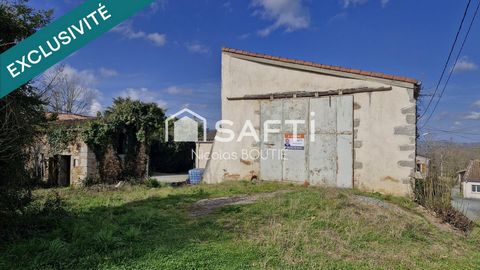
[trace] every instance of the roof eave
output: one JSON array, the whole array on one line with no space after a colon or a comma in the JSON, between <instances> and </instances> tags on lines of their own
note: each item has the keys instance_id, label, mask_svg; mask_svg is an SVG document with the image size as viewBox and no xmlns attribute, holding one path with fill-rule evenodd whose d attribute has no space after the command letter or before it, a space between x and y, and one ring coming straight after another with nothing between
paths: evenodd
<instances>
[{"instance_id":1,"label":"roof eave","mask_svg":"<svg viewBox=\"0 0 480 270\"><path fill-rule=\"evenodd\" d=\"M231 54L243 59L270 64L275 64L281 66L287 66L291 68L305 69L312 71L316 70L326 74L338 75L342 74L346 77L361 78L372 78L388 84L395 84L395 81L403 87L414 89L416 99L421 91L421 82L415 79L391 75L375 72L366 71L335 66L326 65L310 62L279 57L262 54L227 48L222 48L222 52Z\"/></svg>"}]
</instances>

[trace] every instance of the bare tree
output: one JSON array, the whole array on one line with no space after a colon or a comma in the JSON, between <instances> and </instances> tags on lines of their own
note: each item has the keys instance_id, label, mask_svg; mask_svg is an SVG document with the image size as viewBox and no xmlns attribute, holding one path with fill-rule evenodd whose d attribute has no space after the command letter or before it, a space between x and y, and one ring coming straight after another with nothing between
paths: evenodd
<instances>
[{"instance_id":1,"label":"bare tree","mask_svg":"<svg viewBox=\"0 0 480 270\"><path fill-rule=\"evenodd\" d=\"M66 70L64 65L58 65L44 73L39 82L39 93L47 104L48 110L52 112L83 114L87 113L89 108L96 97L96 93L94 89L89 88L79 75Z\"/></svg>"}]
</instances>

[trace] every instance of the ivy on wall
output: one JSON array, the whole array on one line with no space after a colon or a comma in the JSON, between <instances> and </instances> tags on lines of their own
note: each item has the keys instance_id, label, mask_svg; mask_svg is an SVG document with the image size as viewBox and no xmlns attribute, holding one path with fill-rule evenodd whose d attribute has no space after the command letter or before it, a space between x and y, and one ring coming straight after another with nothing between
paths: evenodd
<instances>
[{"instance_id":1,"label":"ivy on wall","mask_svg":"<svg viewBox=\"0 0 480 270\"><path fill-rule=\"evenodd\" d=\"M154 103L146 103L125 98L116 98L111 107L106 109L105 113L92 120L75 124L51 124L47 130L47 139L50 146L50 155L56 155L60 154L77 141L84 141L95 154L98 165L99 176L103 182L112 182L132 177L137 178L147 176L149 168L165 172L184 172L192 167L191 151L195 145L191 143L183 143L165 142L163 137L164 131L165 111ZM150 160L151 151L154 157Z\"/></svg>"},{"instance_id":2,"label":"ivy on wall","mask_svg":"<svg viewBox=\"0 0 480 270\"><path fill-rule=\"evenodd\" d=\"M154 103L146 103L125 98L117 98L113 100L113 105L106 110L104 115L95 120L88 122L85 126L82 133L83 139L95 153L101 168L101 175L108 178L115 173L108 172L109 168L106 164L118 163L118 153L124 155L123 166L123 177L144 177L148 172L148 161L150 146L153 140L159 140L162 133L165 116L165 111ZM117 155L112 155L111 150L115 149Z\"/></svg>"},{"instance_id":3,"label":"ivy on wall","mask_svg":"<svg viewBox=\"0 0 480 270\"><path fill-rule=\"evenodd\" d=\"M78 126L54 124L47 128L47 138L49 146L49 155L51 156L60 154L68 148L68 146L75 142L80 134Z\"/></svg>"},{"instance_id":4,"label":"ivy on wall","mask_svg":"<svg viewBox=\"0 0 480 270\"><path fill-rule=\"evenodd\" d=\"M145 103L140 101L136 101L126 98L115 98L112 106L107 109L102 117L88 123L85 127L83 133L83 137L86 143L100 153L104 152L110 143L119 148L120 138L123 137L127 142L127 150L134 150L136 144L141 143L146 145L150 145L151 141L158 137L162 131L165 118L165 114L163 109L158 107L155 103Z\"/></svg>"}]
</instances>

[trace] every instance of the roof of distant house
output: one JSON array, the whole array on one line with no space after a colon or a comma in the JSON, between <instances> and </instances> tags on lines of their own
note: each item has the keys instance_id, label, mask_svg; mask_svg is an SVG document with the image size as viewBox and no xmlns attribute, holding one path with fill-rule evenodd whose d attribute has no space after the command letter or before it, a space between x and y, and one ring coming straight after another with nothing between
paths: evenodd
<instances>
[{"instance_id":1,"label":"roof of distant house","mask_svg":"<svg viewBox=\"0 0 480 270\"><path fill-rule=\"evenodd\" d=\"M232 53L247 56L282 62L286 63L295 64L319 68L329 70L342 72L371 77L389 80L402 82L411 83L417 86L421 84L418 80L411 78L400 76L392 75L376 72L366 71L362 70L330 65L321 64L307 61L297 60L280 57L257 53L250 52L229 48L222 48L222 52Z\"/></svg>"},{"instance_id":2,"label":"roof of distant house","mask_svg":"<svg viewBox=\"0 0 480 270\"><path fill-rule=\"evenodd\" d=\"M429 161L430 159L430 158L423 155L418 155L416 156L417 160L421 160L419 159Z\"/></svg>"},{"instance_id":3,"label":"roof of distant house","mask_svg":"<svg viewBox=\"0 0 480 270\"><path fill-rule=\"evenodd\" d=\"M79 114L67 113L52 113L50 112L46 114L47 118L49 118L53 116L54 115L56 116L55 121L55 122L60 123L65 123L82 122L95 119L97 117L88 116Z\"/></svg>"},{"instance_id":4,"label":"roof of distant house","mask_svg":"<svg viewBox=\"0 0 480 270\"><path fill-rule=\"evenodd\" d=\"M480 182L480 160L471 160L469 164L466 172L464 177L464 181L471 182Z\"/></svg>"},{"instance_id":5,"label":"roof of distant house","mask_svg":"<svg viewBox=\"0 0 480 270\"><path fill-rule=\"evenodd\" d=\"M210 142L215 140L216 135L217 131L215 130L209 130L211 129L207 130L207 141L211 141Z\"/></svg>"}]
</instances>

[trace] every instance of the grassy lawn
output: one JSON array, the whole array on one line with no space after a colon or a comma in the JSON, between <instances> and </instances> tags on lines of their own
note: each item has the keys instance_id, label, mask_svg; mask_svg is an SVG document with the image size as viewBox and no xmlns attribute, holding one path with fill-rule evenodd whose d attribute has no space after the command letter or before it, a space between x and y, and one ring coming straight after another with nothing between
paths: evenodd
<instances>
[{"instance_id":1,"label":"grassy lawn","mask_svg":"<svg viewBox=\"0 0 480 270\"><path fill-rule=\"evenodd\" d=\"M55 189L66 203L67 216L50 223L41 230L20 237L12 243L0 245L0 268L13 269L242 269L249 268L286 269L480 269L480 233L477 227L468 237L460 234L439 229L411 210L407 201L396 198L389 199L402 206L389 208L361 203L355 200L356 191L321 188L303 187L277 183L262 183L232 182L218 185L175 188L148 188L140 186L127 186L119 190L98 189ZM252 204L225 206L206 216L192 218L189 214L192 203L205 198L287 190L293 191L279 194L271 198L263 198ZM51 190L39 190L34 193L40 203Z\"/></svg>"}]
</instances>

